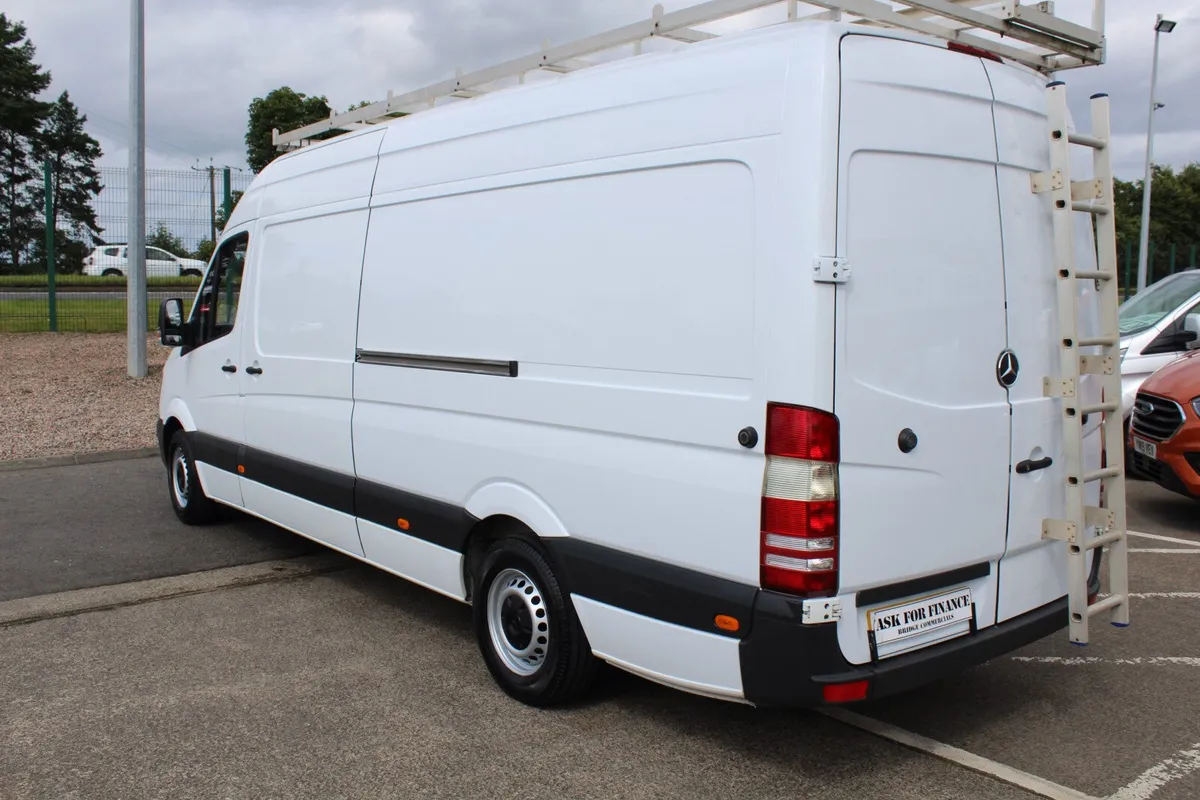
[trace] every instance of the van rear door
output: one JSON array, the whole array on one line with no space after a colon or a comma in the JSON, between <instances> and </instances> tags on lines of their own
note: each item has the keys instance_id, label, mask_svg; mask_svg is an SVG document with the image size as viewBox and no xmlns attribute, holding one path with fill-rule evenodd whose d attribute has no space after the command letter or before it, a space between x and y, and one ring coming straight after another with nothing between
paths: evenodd
<instances>
[{"instance_id":1,"label":"van rear door","mask_svg":"<svg viewBox=\"0 0 1200 800\"><path fill-rule=\"evenodd\" d=\"M983 60L993 91L998 158L997 173L1006 279L1006 306L1009 346L1018 359L1020 373L1008 391L1012 412L1012 464L1016 467L1023 462L1040 467L1034 471L1014 470L1011 479L1006 552L998 567L997 622L1003 622L1066 595L1066 543L1041 539L1042 520L1064 516L1066 482L1061 401L1043 396L1042 378L1060 373L1056 278L1050 194L1031 192L1030 174L1050 169L1046 79L1025 70ZM1085 214L1075 214L1075 250L1078 269L1096 269L1091 222ZM1095 289L1089 282L1080 281L1077 312L1081 328L1093 335L1099 332ZM1084 423L1085 469L1099 468L1099 414ZM1072 176L1078 181L1092 174L1090 149L1072 148ZM1097 375L1081 378L1081 392L1087 403L1100 402ZM1085 488L1085 503L1098 504L1098 483Z\"/></svg>"},{"instance_id":2,"label":"van rear door","mask_svg":"<svg viewBox=\"0 0 1200 800\"><path fill-rule=\"evenodd\" d=\"M1005 284L991 89L980 60L940 47L866 35L847 35L841 45L841 120L839 138L838 253L852 265L851 281L837 287L835 409L841 423L839 590L844 600L838 638L845 658L857 664L921 647L968 630L969 621L897 638L880 632L868 636L868 614L947 588L969 589L977 628L996 622L996 562L1005 551L1010 467L1010 411L1005 388L997 379L997 362L1007 347ZM915 434L915 448L900 446L905 431Z\"/></svg>"}]
</instances>

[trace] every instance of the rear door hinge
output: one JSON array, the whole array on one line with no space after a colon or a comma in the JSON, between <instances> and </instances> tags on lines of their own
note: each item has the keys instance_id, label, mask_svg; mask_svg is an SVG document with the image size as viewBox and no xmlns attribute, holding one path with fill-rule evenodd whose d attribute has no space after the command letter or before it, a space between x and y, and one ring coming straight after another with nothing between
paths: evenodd
<instances>
[{"instance_id":1,"label":"rear door hinge","mask_svg":"<svg viewBox=\"0 0 1200 800\"><path fill-rule=\"evenodd\" d=\"M850 276L851 270L849 261L844 258L834 256L830 257L815 257L813 264L813 281L823 283L846 283Z\"/></svg>"},{"instance_id":2,"label":"rear door hinge","mask_svg":"<svg viewBox=\"0 0 1200 800\"><path fill-rule=\"evenodd\" d=\"M802 624L817 624L841 620L841 601L837 598L810 598L802 601Z\"/></svg>"}]
</instances>

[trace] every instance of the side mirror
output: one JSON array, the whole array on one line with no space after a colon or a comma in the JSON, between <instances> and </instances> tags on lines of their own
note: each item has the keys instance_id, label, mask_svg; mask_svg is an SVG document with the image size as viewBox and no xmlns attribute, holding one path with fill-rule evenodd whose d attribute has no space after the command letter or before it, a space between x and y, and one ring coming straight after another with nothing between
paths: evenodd
<instances>
[{"instance_id":1,"label":"side mirror","mask_svg":"<svg viewBox=\"0 0 1200 800\"><path fill-rule=\"evenodd\" d=\"M163 300L160 306L158 326L161 344L170 347L184 346L186 342L184 317L182 300L177 298Z\"/></svg>"},{"instance_id":2,"label":"side mirror","mask_svg":"<svg viewBox=\"0 0 1200 800\"><path fill-rule=\"evenodd\" d=\"M1189 313L1184 320L1184 326L1179 335L1179 341L1185 344L1186 348L1190 350L1200 347L1200 313Z\"/></svg>"}]
</instances>

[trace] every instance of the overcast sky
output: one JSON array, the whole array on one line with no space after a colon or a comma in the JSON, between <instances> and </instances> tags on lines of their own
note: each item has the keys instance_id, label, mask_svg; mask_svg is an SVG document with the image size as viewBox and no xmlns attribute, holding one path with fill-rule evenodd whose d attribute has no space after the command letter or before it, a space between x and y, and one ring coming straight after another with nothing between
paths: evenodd
<instances>
[{"instance_id":1,"label":"overcast sky","mask_svg":"<svg viewBox=\"0 0 1200 800\"><path fill-rule=\"evenodd\" d=\"M651 0L202 0L146 0L148 164L152 167L185 168L197 162L245 167L244 134L249 100L284 84L307 94L324 94L339 111L359 100L380 100L390 88L399 92L452 76L457 66L470 70L537 49L545 38L558 44L649 16ZM1073 106L1086 129L1086 97L1095 91L1108 91L1112 98L1117 174L1125 178L1139 177L1142 170L1155 12L1180 22L1174 33L1163 36L1158 95L1166 107L1156 115L1156 162L1181 166L1200 157L1200 4L1192 0L1108 0L1108 65L1063 73L1073 91ZM129 0L5 0L4 12L26 23L41 64L53 72L53 95L66 88L89 116L89 129L104 146L106 166L126 163ZM1080 21L1089 19L1091 0L1058 0L1058 14ZM664 1L667 11L692 4L691 0Z\"/></svg>"}]
</instances>

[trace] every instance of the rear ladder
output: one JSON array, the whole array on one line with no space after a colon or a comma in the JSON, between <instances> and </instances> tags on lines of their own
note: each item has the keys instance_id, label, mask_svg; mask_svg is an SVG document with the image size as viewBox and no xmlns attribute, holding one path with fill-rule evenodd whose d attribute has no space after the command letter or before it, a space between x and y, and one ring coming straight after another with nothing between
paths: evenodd
<instances>
[{"instance_id":1,"label":"rear ladder","mask_svg":"<svg viewBox=\"0 0 1200 800\"><path fill-rule=\"evenodd\" d=\"M1044 378L1044 395L1062 399L1065 463L1065 519L1044 519L1042 538L1065 541L1068 546L1068 573L1069 634L1072 644L1087 645L1089 617L1109 610L1112 624L1121 628L1129 624L1129 605L1123 428L1121 413L1120 340L1118 322L1118 291L1108 95L1098 94L1091 97L1092 135L1069 132L1066 84L1057 80L1047 85L1050 153L1050 171L1032 175L1033 192L1051 194L1060 333L1060 374ZM1096 226L1097 270L1076 270L1073 212L1091 213ZM1095 280L1099 290L1101 330L1098 336L1082 336L1079 328L1076 280ZM1089 414L1103 414L1101 435L1104 457L1100 470L1085 471L1083 452L1083 420ZM1093 549L1099 559L1104 547L1108 550L1109 595L1089 606L1087 554ZM1093 149L1094 178L1086 181L1070 180L1070 147L1073 143ZM1079 377L1089 374L1099 376L1102 389L1100 404L1083 404ZM1094 507L1085 504L1085 485L1101 481L1100 506ZM1102 355L1080 355L1080 348L1101 347ZM1099 535L1087 537L1090 525L1099 528Z\"/></svg>"}]
</instances>

